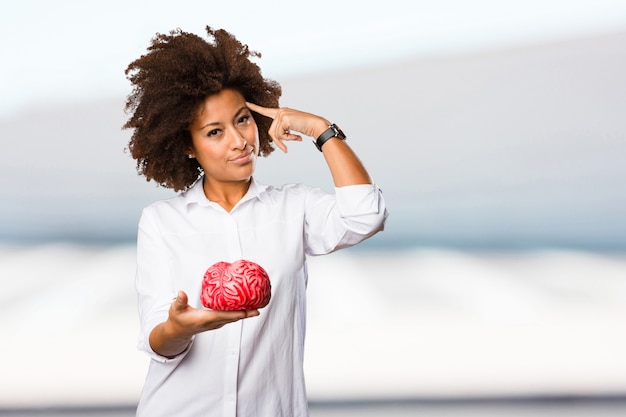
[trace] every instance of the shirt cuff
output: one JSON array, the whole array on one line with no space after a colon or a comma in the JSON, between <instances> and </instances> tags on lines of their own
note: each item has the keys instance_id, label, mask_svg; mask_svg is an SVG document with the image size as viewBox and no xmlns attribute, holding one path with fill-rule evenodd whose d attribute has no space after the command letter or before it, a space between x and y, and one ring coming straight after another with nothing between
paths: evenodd
<instances>
[{"instance_id":1,"label":"shirt cuff","mask_svg":"<svg viewBox=\"0 0 626 417\"><path fill-rule=\"evenodd\" d=\"M138 349L146 353L153 360L160 363L176 363L181 361L188 353L196 336L193 336L190 342L184 351L172 358L165 357L154 351L150 345L149 340L149 336L152 331L159 323L163 322L162 318L154 317L151 322L144 323L143 330L144 328L143 334L140 334L138 345Z\"/></svg>"},{"instance_id":2,"label":"shirt cuff","mask_svg":"<svg viewBox=\"0 0 626 417\"><path fill-rule=\"evenodd\" d=\"M138 349L148 354L151 359L157 362L165 364L176 363L180 362L188 353L194 341L195 337L194 335L184 351L174 357L170 358L161 355L154 351L149 344L141 341L139 342Z\"/></svg>"},{"instance_id":3,"label":"shirt cuff","mask_svg":"<svg viewBox=\"0 0 626 417\"><path fill-rule=\"evenodd\" d=\"M342 217L351 217L364 215L375 214L379 212L379 205L380 191L379 187L374 184L361 184L339 187L335 187L335 192L338 211Z\"/></svg>"}]
</instances>

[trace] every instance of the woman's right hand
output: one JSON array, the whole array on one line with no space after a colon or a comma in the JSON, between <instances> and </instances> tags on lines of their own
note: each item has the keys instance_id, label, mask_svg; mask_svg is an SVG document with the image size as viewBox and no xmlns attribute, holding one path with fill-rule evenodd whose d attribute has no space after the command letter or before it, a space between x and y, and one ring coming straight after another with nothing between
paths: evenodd
<instances>
[{"instance_id":1,"label":"woman's right hand","mask_svg":"<svg viewBox=\"0 0 626 417\"><path fill-rule=\"evenodd\" d=\"M228 311L197 309L188 304L188 297L185 292L179 291L176 298L170 306L168 319L154 328L150 334L150 345L156 353L169 358L175 357L186 349L194 335L205 331L218 329L229 323L235 322L242 319L260 315L258 310Z\"/></svg>"}]
</instances>

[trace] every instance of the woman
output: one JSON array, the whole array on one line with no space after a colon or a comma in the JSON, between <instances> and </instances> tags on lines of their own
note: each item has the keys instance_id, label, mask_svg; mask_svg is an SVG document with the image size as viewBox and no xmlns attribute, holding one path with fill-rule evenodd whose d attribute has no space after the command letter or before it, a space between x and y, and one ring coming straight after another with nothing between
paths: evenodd
<instances>
[{"instance_id":1,"label":"woman","mask_svg":"<svg viewBox=\"0 0 626 417\"><path fill-rule=\"evenodd\" d=\"M178 30L167 35L157 34L146 54L130 64L125 73L135 87L125 106L132 115L124 127L134 129L129 148L140 173L164 186L183 193L171 199L157 202L144 209L139 223L136 285L141 325L139 347L152 357L136 415L142 416L308 416L302 364L305 324L306 255L321 255L356 244L383 229L387 213L381 193L345 140L342 131L321 117L292 109L278 108L280 85L262 77L259 67L249 59L257 55L227 32L206 27L212 41ZM206 269L218 261L232 262L243 258L261 264L271 277L272 295L270 303L259 311L217 311L203 308L200 302L201 280ZM335 194L298 184L275 187L262 185L253 178L257 156L271 154L274 145L287 153L286 141L301 141L303 134L317 139L316 143L327 162L335 184Z\"/></svg>"}]
</instances>

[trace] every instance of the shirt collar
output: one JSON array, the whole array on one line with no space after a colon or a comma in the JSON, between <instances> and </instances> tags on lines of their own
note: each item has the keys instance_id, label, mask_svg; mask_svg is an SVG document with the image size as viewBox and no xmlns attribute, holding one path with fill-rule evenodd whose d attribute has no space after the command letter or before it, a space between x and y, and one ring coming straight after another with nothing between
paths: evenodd
<instances>
[{"instance_id":1,"label":"shirt collar","mask_svg":"<svg viewBox=\"0 0 626 417\"><path fill-rule=\"evenodd\" d=\"M209 206L216 203L210 201L205 195L203 187L203 176L201 176L191 187L182 194L186 205L197 204L201 206ZM238 205L248 200L258 198L261 202L265 203L269 202L269 197L266 191L269 187L266 185L259 183L252 177L249 189L242 199L238 204Z\"/></svg>"}]
</instances>

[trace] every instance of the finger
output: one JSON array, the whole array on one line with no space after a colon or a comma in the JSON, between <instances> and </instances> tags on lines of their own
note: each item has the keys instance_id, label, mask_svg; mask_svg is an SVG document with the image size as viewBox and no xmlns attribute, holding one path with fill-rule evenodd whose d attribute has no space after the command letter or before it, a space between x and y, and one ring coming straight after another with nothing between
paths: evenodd
<instances>
[{"instance_id":1,"label":"finger","mask_svg":"<svg viewBox=\"0 0 626 417\"><path fill-rule=\"evenodd\" d=\"M287 146L283 143L281 138L279 138L273 140L274 144L282 151L285 153L289 152L288 151Z\"/></svg>"},{"instance_id":2,"label":"finger","mask_svg":"<svg viewBox=\"0 0 626 417\"><path fill-rule=\"evenodd\" d=\"M301 135L297 135L290 132L286 132L284 140L293 141L302 141L302 137Z\"/></svg>"},{"instance_id":3,"label":"finger","mask_svg":"<svg viewBox=\"0 0 626 417\"><path fill-rule=\"evenodd\" d=\"M279 118L274 118L268 130L268 133L272 139L275 145L285 153L288 153L287 147L283 142L285 135L287 131L282 125L282 120L281 113L277 110L275 115Z\"/></svg>"},{"instance_id":4,"label":"finger","mask_svg":"<svg viewBox=\"0 0 626 417\"><path fill-rule=\"evenodd\" d=\"M183 291L179 291L176 298L174 302L174 308L178 310L182 310L186 308L188 304L188 298L187 294Z\"/></svg>"},{"instance_id":5,"label":"finger","mask_svg":"<svg viewBox=\"0 0 626 417\"><path fill-rule=\"evenodd\" d=\"M256 309L250 310L239 310L235 311L215 310L212 311L215 313L214 317L216 321L232 322L251 317L257 316L261 313Z\"/></svg>"},{"instance_id":6,"label":"finger","mask_svg":"<svg viewBox=\"0 0 626 417\"><path fill-rule=\"evenodd\" d=\"M282 136L283 137L273 138L273 141L277 147L283 151L285 153L289 152L287 147L284 143L283 141L302 141L302 137L299 135L294 134L285 132Z\"/></svg>"},{"instance_id":7,"label":"finger","mask_svg":"<svg viewBox=\"0 0 626 417\"><path fill-rule=\"evenodd\" d=\"M222 310L209 310L210 318L207 318L206 323L206 330L219 329L227 324L236 322L240 320L248 318L257 316L260 314L258 310L255 309L251 310L228 311Z\"/></svg>"},{"instance_id":8,"label":"finger","mask_svg":"<svg viewBox=\"0 0 626 417\"><path fill-rule=\"evenodd\" d=\"M246 105L250 110L267 117L269 117L273 119L275 118L277 114L279 109L262 107L253 103L247 102L246 101Z\"/></svg>"},{"instance_id":9,"label":"finger","mask_svg":"<svg viewBox=\"0 0 626 417\"><path fill-rule=\"evenodd\" d=\"M260 315L260 313L258 309L254 309L252 310L248 310L244 311L246 314L244 318L255 317Z\"/></svg>"}]
</instances>

